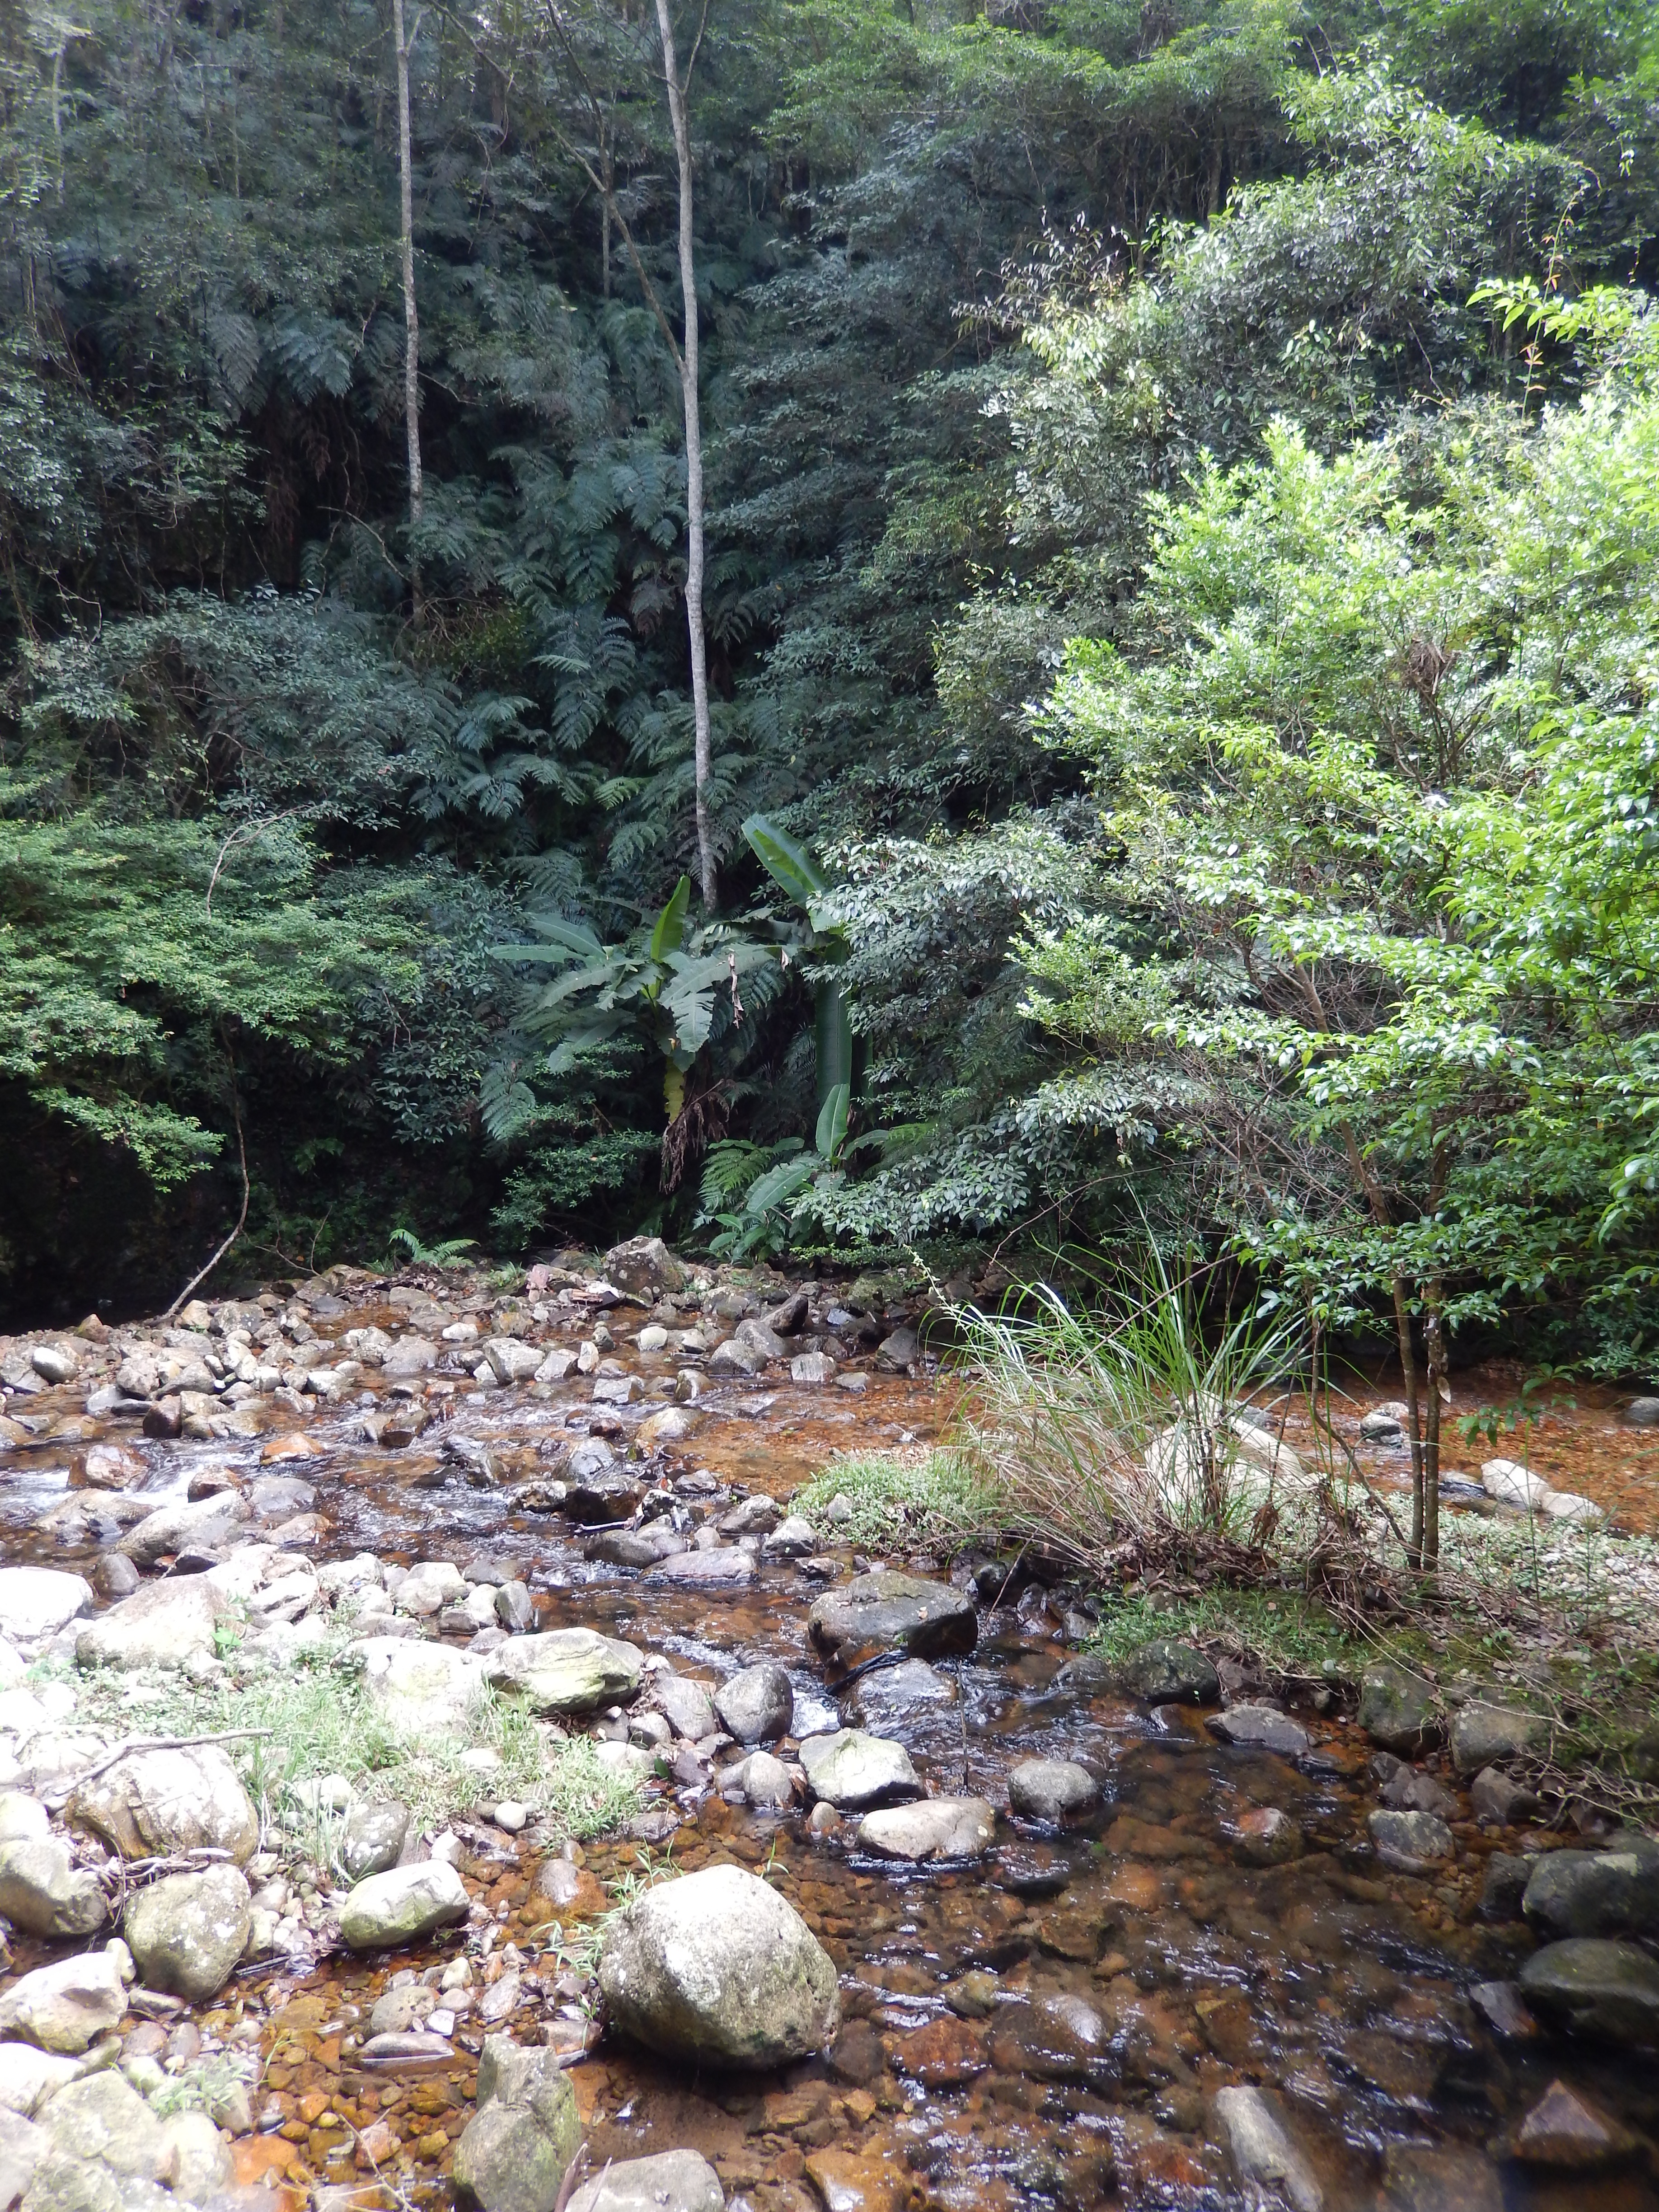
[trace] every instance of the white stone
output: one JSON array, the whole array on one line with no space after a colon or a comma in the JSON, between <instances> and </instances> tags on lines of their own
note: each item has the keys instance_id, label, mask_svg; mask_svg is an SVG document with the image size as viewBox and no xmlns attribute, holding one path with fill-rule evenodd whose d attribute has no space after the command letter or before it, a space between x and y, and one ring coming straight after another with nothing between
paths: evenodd
<instances>
[{"instance_id":1,"label":"white stone","mask_svg":"<svg viewBox=\"0 0 1659 2212\"><path fill-rule=\"evenodd\" d=\"M1506 1459L1493 1459L1483 1463L1480 1472L1481 1483L1489 1496L1500 1504L1534 1512L1545 1510L1552 1490L1546 1480L1520 1463Z\"/></svg>"},{"instance_id":2,"label":"white stone","mask_svg":"<svg viewBox=\"0 0 1659 2212\"><path fill-rule=\"evenodd\" d=\"M12 1635L28 1639L55 1634L76 1617L92 1609L94 1596L89 1584L78 1574L34 1566L0 1567L0 1626Z\"/></svg>"}]
</instances>

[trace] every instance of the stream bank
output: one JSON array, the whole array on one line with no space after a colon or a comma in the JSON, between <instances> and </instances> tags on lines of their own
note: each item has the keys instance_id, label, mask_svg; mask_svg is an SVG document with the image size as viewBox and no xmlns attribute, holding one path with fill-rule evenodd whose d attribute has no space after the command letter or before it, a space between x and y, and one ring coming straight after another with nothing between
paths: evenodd
<instances>
[{"instance_id":1,"label":"stream bank","mask_svg":"<svg viewBox=\"0 0 1659 2212\"><path fill-rule=\"evenodd\" d=\"M1259 1682L1186 1676L1179 1652L1133 1679L1078 1654L1063 1589L976 1583L972 1559L876 1558L837 1543L835 1521L791 1530L790 1498L834 1451L926 1441L943 1412L905 1311L845 1285L770 1302L736 1284L678 1285L650 1254L631 1284L533 1278L519 1297L437 1278L386 1285L339 1273L290 1295L189 1316L198 1326L66 1349L77 1371L18 1395L5 1474L7 1561L85 1577L86 1594L14 1585L6 1725L15 1792L46 1806L126 1737L278 1708L295 1728L315 1680L349 1687L313 1724L395 1716L416 1741L386 1766L349 1736L192 1747L176 1755L233 1769L256 1825L193 1828L147 1805L148 1833L53 1820L83 1918L131 1886L239 1862L248 1892L246 1954L200 1999L97 1970L115 1921L55 1941L20 1931L1 2004L46 1962L81 1955L108 1995L76 2064L125 2084L165 2129L174 2101L204 2114L113 2183L121 2203L442 2200L492 2035L563 2060L591 2164L693 2150L750 2212L945 2205L1242 2203L1263 2192L1308 2207L1650 2207L1659 2100L1642 1991L1574 2033L1572 2004L1519 1986L1569 1919L1650 1963L1659 1873L1615 1836L1548 1832L1499 1788L1515 1703L1494 1688L1450 1711L1385 1682L1364 1715L1346 1695L1286 1702ZM798 1911L835 1968L840 2023L828 2051L757 2075L697 2066L593 2031L599 1924L609 1909L673 1875L725 1864L759 1874ZM347 1946L348 1851L434 1872L430 1933L395 1949ZM942 1861L895 1859L866 1818L881 1802L981 1801ZM860 1578L888 1566L939 1586L914 1654L869 1615L826 1633ZM782 1669L788 1718L747 1744L722 1723L720 1692L752 1668ZM15 2027L0 2027L0 2080L37 2130L70 2088L34 2078ZM1540 1863L1589 1842L1591 1903L1525 1904ZM110 2166L82 2129L51 2185L94 2201ZM410 1820L375 1838L376 1773L409 1780ZM513 1656L578 1630L557 1680ZM167 1601L146 1641L119 1627L145 1592ZM823 1740L838 1731L866 1773L825 1775ZM453 1753L433 1747L450 1695L464 1721ZM489 1721L471 1741L470 1695L493 1675Z\"/></svg>"}]
</instances>

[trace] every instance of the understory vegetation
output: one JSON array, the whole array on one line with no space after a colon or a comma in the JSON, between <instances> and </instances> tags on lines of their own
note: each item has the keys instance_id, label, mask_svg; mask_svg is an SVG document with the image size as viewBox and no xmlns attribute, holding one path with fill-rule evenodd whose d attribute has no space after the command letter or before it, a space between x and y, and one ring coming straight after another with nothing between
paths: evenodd
<instances>
[{"instance_id":1,"label":"understory vegetation","mask_svg":"<svg viewBox=\"0 0 1659 2212\"><path fill-rule=\"evenodd\" d=\"M995 1244L1012 1269L1084 1285L1091 1254L1144 1242L1223 1270L1315 1346L1381 1336L1401 1358L1413 1416L1418 1555L1434 1556L1440 1381L1458 1348L1508 1347L1610 1378L1643 1375L1658 1340L1659 1024L1655 1021L1659 509L1659 29L1639 0L1348 0L1316 17L1285 0L1002 6L978 0L715 0L668 40L612 4L422 10L403 45L369 0L95 1L0 21L0 1301L28 1319L163 1304L241 1223L225 1277L470 1240L511 1255L647 1229L727 1257L881 1266L914 1250L945 1279Z\"/></svg>"}]
</instances>

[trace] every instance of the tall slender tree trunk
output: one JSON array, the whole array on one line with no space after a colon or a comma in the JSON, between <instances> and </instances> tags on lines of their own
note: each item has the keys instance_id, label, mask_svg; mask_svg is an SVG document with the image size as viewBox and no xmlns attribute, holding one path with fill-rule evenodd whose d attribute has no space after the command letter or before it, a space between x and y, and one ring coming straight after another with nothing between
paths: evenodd
<instances>
[{"instance_id":1,"label":"tall slender tree trunk","mask_svg":"<svg viewBox=\"0 0 1659 2212\"><path fill-rule=\"evenodd\" d=\"M678 254L684 308L684 332L679 362L683 396L687 474L688 553L685 598L691 665L695 731L696 817L702 895L708 913L716 909L718 884L708 799L712 754L706 640L702 600L705 561L704 502L699 386L699 328L695 269L693 178L685 88L678 72L670 0L655 0L666 89L678 170Z\"/></svg>"},{"instance_id":2,"label":"tall slender tree trunk","mask_svg":"<svg viewBox=\"0 0 1659 2212\"><path fill-rule=\"evenodd\" d=\"M1445 1346L1441 1284L1437 1279L1426 1286L1425 1346L1427 1371L1427 1401L1425 1434L1423 1493L1425 1507L1421 1564L1423 1571L1431 1577L1437 1573L1439 1548L1438 1506L1441 1421L1445 1366Z\"/></svg>"},{"instance_id":3,"label":"tall slender tree trunk","mask_svg":"<svg viewBox=\"0 0 1659 2212\"><path fill-rule=\"evenodd\" d=\"M419 327L416 290L412 223L412 155L410 79L410 60L414 35L405 38L404 0L392 0L397 69L402 274L406 339L404 376L409 514L411 532L418 531L423 515L423 482L420 428L419 375ZM419 626L423 612L418 554L411 548L410 576L413 620Z\"/></svg>"}]
</instances>

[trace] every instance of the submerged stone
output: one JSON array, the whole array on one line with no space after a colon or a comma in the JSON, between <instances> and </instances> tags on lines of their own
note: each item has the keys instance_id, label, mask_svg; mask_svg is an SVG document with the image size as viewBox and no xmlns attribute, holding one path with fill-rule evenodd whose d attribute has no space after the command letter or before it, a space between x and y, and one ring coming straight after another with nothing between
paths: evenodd
<instances>
[{"instance_id":1,"label":"submerged stone","mask_svg":"<svg viewBox=\"0 0 1659 2212\"><path fill-rule=\"evenodd\" d=\"M808 1617L808 1632L816 1647L828 1655L849 1654L866 1646L900 1646L919 1658L973 1650L977 1640L977 1614L971 1597L952 1587L883 1569L860 1576L815 1601Z\"/></svg>"}]
</instances>

